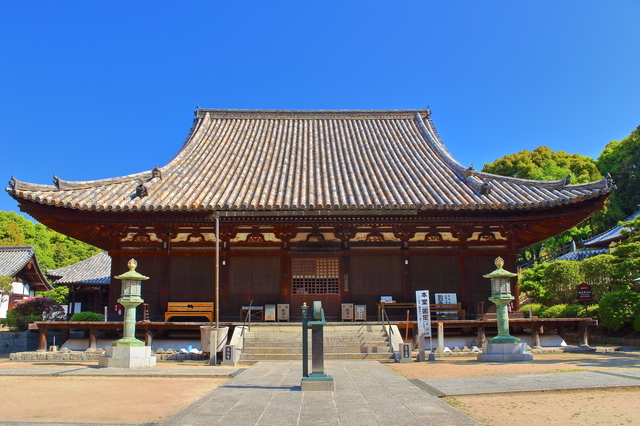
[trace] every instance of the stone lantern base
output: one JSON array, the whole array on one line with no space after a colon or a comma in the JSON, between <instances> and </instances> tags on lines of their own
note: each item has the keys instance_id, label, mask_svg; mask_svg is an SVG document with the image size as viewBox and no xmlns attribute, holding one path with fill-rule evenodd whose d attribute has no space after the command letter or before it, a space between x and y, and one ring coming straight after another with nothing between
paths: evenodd
<instances>
[{"instance_id":1,"label":"stone lantern base","mask_svg":"<svg viewBox=\"0 0 640 426\"><path fill-rule=\"evenodd\" d=\"M527 343L488 343L483 346L483 352L477 355L477 361L494 362L501 362L524 361L533 360L533 354L528 352L527 352Z\"/></svg>"},{"instance_id":2,"label":"stone lantern base","mask_svg":"<svg viewBox=\"0 0 640 426\"><path fill-rule=\"evenodd\" d=\"M151 346L139 346L135 347L123 346L107 346L105 349L105 356L99 359L99 367L122 368L150 368L156 366L156 357L151 354Z\"/></svg>"}]
</instances>

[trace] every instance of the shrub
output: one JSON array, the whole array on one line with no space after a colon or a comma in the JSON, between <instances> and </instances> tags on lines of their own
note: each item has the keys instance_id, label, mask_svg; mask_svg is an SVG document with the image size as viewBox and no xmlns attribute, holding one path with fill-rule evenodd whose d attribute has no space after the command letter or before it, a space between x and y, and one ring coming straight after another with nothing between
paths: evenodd
<instances>
[{"instance_id":1,"label":"shrub","mask_svg":"<svg viewBox=\"0 0 640 426\"><path fill-rule=\"evenodd\" d=\"M587 306L587 317L594 318L598 318L600 317L599 306L598 304L593 304L595 305L591 305Z\"/></svg>"},{"instance_id":2,"label":"shrub","mask_svg":"<svg viewBox=\"0 0 640 426\"><path fill-rule=\"evenodd\" d=\"M12 330L19 331L24 331L28 329L28 324L37 321L48 321L65 320L65 313L63 307L54 300L41 297L34 297L21 300L16 303L11 311L7 314L6 323Z\"/></svg>"},{"instance_id":3,"label":"shrub","mask_svg":"<svg viewBox=\"0 0 640 426\"><path fill-rule=\"evenodd\" d=\"M70 321L77 321L81 322L88 321L104 321L104 316L103 314L87 311L85 312L80 312L76 313L71 316Z\"/></svg>"},{"instance_id":4,"label":"shrub","mask_svg":"<svg viewBox=\"0 0 640 426\"><path fill-rule=\"evenodd\" d=\"M541 312L540 317L545 318L562 318L564 317L564 313L568 305L564 304L560 304L558 305L551 306L545 309Z\"/></svg>"},{"instance_id":5,"label":"shrub","mask_svg":"<svg viewBox=\"0 0 640 426\"><path fill-rule=\"evenodd\" d=\"M530 303L532 304L528 304L521 306L520 311L521 312L523 312L526 318L529 318L529 308L531 308L531 312L533 316L540 316L540 314L546 307L541 304L537 303Z\"/></svg>"},{"instance_id":6,"label":"shrub","mask_svg":"<svg viewBox=\"0 0 640 426\"><path fill-rule=\"evenodd\" d=\"M580 262L574 261L562 261L551 262L544 272L544 283L549 295L549 301L552 303L568 303L575 302L577 295L576 288L578 284L584 282L584 275L580 270Z\"/></svg>"},{"instance_id":7,"label":"shrub","mask_svg":"<svg viewBox=\"0 0 640 426\"><path fill-rule=\"evenodd\" d=\"M640 305L640 294L634 292L629 290L621 290L608 293L599 301L601 325L613 331L617 331L623 329L632 325L638 312L637 310Z\"/></svg>"},{"instance_id":8,"label":"shrub","mask_svg":"<svg viewBox=\"0 0 640 426\"><path fill-rule=\"evenodd\" d=\"M563 318L575 318L584 317L585 315L585 308L583 305L575 304L569 304L571 305L566 305L566 306L563 313Z\"/></svg>"}]
</instances>

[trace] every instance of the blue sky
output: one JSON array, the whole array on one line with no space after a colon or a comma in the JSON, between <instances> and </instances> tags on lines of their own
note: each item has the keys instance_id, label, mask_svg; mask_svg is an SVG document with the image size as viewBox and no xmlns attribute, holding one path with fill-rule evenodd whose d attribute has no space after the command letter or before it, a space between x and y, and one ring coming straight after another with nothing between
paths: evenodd
<instances>
[{"instance_id":1,"label":"blue sky","mask_svg":"<svg viewBox=\"0 0 640 426\"><path fill-rule=\"evenodd\" d=\"M274 109L413 109L431 106L433 120L446 146L458 161L479 169L503 155L543 146L596 158L609 141L625 138L640 122L640 0L486 1L269 1L213 1L191 2L163 1L18 1L0 0L0 143L2 147L1 177L50 185L54 173L64 180L92 180L124 175L163 166L177 153L189 130L195 108ZM0 197L0 210L17 210L17 203L3 191Z\"/></svg>"}]
</instances>

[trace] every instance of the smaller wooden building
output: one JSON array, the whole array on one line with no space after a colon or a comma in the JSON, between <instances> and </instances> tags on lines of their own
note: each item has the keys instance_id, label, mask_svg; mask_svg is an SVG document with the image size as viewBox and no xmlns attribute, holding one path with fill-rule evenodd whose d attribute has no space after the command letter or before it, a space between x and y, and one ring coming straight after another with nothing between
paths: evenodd
<instances>
[{"instance_id":1,"label":"smaller wooden building","mask_svg":"<svg viewBox=\"0 0 640 426\"><path fill-rule=\"evenodd\" d=\"M47 270L46 275L58 286L65 286L69 287L69 303L68 314L71 315L76 312L87 311L102 313L103 309L108 303L111 268L111 257L104 251L100 253L80 262L61 268L53 270Z\"/></svg>"},{"instance_id":2,"label":"smaller wooden building","mask_svg":"<svg viewBox=\"0 0 640 426\"><path fill-rule=\"evenodd\" d=\"M12 288L13 286L12 294L0 300L0 318L6 318L6 314L10 311L12 306L18 301L34 295L36 291L44 291L51 290L52 287L43 274L37 260L34 246L0 246L0 275L13 278Z\"/></svg>"}]
</instances>

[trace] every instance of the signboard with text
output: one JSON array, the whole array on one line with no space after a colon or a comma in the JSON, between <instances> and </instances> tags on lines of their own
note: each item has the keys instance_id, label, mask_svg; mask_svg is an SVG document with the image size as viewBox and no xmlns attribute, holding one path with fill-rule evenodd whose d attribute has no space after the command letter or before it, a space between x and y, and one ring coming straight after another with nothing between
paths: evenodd
<instances>
[{"instance_id":1,"label":"signboard with text","mask_svg":"<svg viewBox=\"0 0 640 426\"><path fill-rule=\"evenodd\" d=\"M592 298L591 291L591 289L589 285L585 283L583 283L578 285L578 299L579 301L584 303L591 302Z\"/></svg>"},{"instance_id":2,"label":"signboard with text","mask_svg":"<svg viewBox=\"0 0 640 426\"><path fill-rule=\"evenodd\" d=\"M416 291L416 305L417 315L418 329L423 329L424 331L423 337L431 337L431 324L430 309L429 290L423 290L421 291Z\"/></svg>"}]
</instances>

